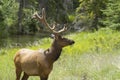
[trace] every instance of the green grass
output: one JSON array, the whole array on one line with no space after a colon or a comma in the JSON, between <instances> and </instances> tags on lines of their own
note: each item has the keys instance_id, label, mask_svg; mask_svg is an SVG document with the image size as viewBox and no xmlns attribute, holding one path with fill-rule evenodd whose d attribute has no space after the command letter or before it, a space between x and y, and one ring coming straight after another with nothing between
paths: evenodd
<instances>
[{"instance_id":1,"label":"green grass","mask_svg":"<svg viewBox=\"0 0 120 80\"><path fill-rule=\"evenodd\" d=\"M55 62L53 70L50 75L49 78L49 80L119 80L120 78L120 54L119 56L120 50L120 32L115 31L108 29L102 29L93 33L86 32L78 33L74 33L64 36L72 39L74 39L76 43L72 46L65 47L59 60ZM14 55L17 50L21 48L3 48L1 49L0 50L0 80L15 80L15 72L13 60ZM45 49L49 47L52 40L49 38L45 38L40 40L39 41L37 45L37 43L29 44L25 47L27 48L34 49L44 48ZM29 80L39 80L39 77L30 77Z\"/></svg>"}]
</instances>

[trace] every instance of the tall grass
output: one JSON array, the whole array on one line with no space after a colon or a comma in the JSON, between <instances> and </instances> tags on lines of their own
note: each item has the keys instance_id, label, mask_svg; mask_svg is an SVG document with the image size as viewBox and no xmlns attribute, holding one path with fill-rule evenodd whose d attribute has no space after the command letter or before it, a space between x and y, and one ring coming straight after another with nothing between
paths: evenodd
<instances>
[{"instance_id":1,"label":"tall grass","mask_svg":"<svg viewBox=\"0 0 120 80\"><path fill-rule=\"evenodd\" d=\"M88 53L92 52L93 54L93 52L98 53L105 53L115 51L115 50L120 48L120 32L115 31L110 29L100 29L100 30L93 33L85 33L87 32L79 33L75 33L67 36L75 40L76 43L75 44L72 48L70 47L65 48L68 50L65 50L69 53L78 53L80 54L88 52Z\"/></svg>"},{"instance_id":2,"label":"tall grass","mask_svg":"<svg viewBox=\"0 0 120 80\"><path fill-rule=\"evenodd\" d=\"M64 48L62 54L60 58L57 62L55 62L53 70L50 75L49 78L49 80L119 80L120 78L120 57L119 53L120 43L120 32L115 31L108 29L102 29L100 30L93 33L94 32L90 32L74 33L64 36L75 40L75 44L73 46L69 46ZM0 80L15 80L15 70L13 60L14 55L17 50L21 48L7 48L9 47L0 49ZM31 43L26 46L26 48L35 49L43 48L46 49L49 47L52 41L50 38L45 38L43 39L42 39L37 42L31 44ZM29 80L39 80L39 77L30 77Z\"/></svg>"}]
</instances>

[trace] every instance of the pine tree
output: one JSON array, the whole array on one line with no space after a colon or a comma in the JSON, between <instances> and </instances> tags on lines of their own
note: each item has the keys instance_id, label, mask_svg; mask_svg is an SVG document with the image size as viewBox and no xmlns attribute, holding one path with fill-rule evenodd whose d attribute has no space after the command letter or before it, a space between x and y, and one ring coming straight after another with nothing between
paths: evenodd
<instances>
[{"instance_id":1,"label":"pine tree","mask_svg":"<svg viewBox=\"0 0 120 80\"><path fill-rule=\"evenodd\" d=\"M120 30L120 0L109 0L108 5L107 3L107 7L104 11L103 9L103 13L105 16L101 21L105 26L110 28L113 29Z\"/></svg>"}]
</instances>

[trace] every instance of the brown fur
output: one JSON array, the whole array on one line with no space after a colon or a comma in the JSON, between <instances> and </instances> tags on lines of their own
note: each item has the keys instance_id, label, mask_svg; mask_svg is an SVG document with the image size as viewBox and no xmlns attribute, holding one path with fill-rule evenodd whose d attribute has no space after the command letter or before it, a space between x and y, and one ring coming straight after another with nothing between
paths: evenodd
<instances>
[{"instance_id":1,"label":"brown fur","mask_svg":"<svg viewBox=\"0 0 120 80\"><path fill-rule=\"evenodd\" d=\"M20 49L16 54L14 58L14 60L16 71L16 80L20 80L21 73L24 72L24 74L21 80L26 80L30 77L28 76L40 76L40 79L43 80L48 80L48 77L50 73L51 72L53 67L53 63L58 59L61 53L63 47L74 44L74 41L72 40L68 40L70 39L63 38L59 35L57 35L55 34L53 42L51 46L51 47L46 50L41 49L39 50L22 49Z\"/></svg>"}]
</instances>

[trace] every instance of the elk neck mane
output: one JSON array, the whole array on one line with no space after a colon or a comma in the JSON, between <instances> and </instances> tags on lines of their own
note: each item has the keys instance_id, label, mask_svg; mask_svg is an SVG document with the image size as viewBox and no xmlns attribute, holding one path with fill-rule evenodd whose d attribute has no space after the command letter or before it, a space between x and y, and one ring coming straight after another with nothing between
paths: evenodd
<instances>
[{"instance_id":1,"label":"elk neck mane","mask_svg":"<svg viewBox=\"0 0 120 80\"><path fill-rule=\"evenodd\" d=\"M62 49L62 47L58 45L56 41L54 40L51 46L51 47L46 50L45 50L44 54L45 53L48 60L54 62L60 57Z\"/></svg>"}]
</instances>

